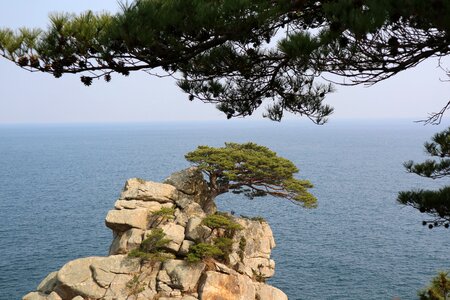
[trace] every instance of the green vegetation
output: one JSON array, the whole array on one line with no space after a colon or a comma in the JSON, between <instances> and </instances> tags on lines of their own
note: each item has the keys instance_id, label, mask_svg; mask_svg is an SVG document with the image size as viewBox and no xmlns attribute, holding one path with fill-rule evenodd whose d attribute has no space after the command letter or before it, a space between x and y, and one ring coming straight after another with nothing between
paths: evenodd
<instances>
[{"instance_id":1,"label":"green vegetation","mask_svg":"<svg viewBox=\"0 0 450 300\"><path fill-rule=\"evenodd\" d=\"M202 220L202 224L212 229L210 236L216 231L218 236L210 243L200 242L190 248L186 259L190 262L196 262L208 258L213 258L223 262L228 263L228 258L232 251L233 242L233 238L237 230L244 229L241 225L235 222L232 217L224 213L219 212L213 215L209 215Z\"/></svg>"},{"instance_id":2,"label":"green vegetation","mask_svg":"<svg viewBox=\"0 0 450 300\"><path fill-rule=\"evenodd\" d=\"M450 299L450 281L449 272L440 272L437 276L433 278L429 286L418 293L420 300L445 300Z\"/></svg>"},{"instance_id":3,"label":"green vegetation","mask_svg":"<svg viewBox=\"0 0 450 300\"><path fill-rule=\"evenodd\" d=\"M174 213L175 213L175 209L173 208L169 208L163 207L159 210L154 212L149 215L149 219L150 227L155 227L163 223L168 220L171 220L175 218Z\"/></svg>"},{"instance_id":4,"label":"green vegetation","mask_svg":"<svg viewBox=\"0 0 450 300\"><path fill-rule=\"evenodd\" d=\"M174 259L176 255L162 251L157 251L150 253L145 252L139 249L133 249L127 255L131 258L138 258L142 260L142 261L157 262L163 262L170 259Z\"/></svg>"},{"instance_id":5,"label":"green vegetation","mask_svg":"<svg viewBox=\"0 0 450 300\"><path fill-rule=\"evenodd\" d=\"M293 163L287 159L277 156L277 154L266 147L251 143L237 144L239 143L225 143L225 147L217 148L206 146L200 146L194 151L190 152L185 155L186 159L195 165L204 173L209 180L209 184L213 197L231 191L235 193L242 193L249 198L271 195L275 197L284 198L308 208L315 207L317 200L313 195L308 192L308 189L313 187L309 181L296 179L292 176L299 171Z\"/></svg>"},{"instance_id":6,"label":"green vegetation","mask_svg":"<svg viewBox=\"0 0 450 300\"><path fill-rule=\"evenodd\" d=\"M141 184L145 184L146 182L147 181L141 178L136 178L137 181Z\"/></svg>"},{"instance_id":7,"label":"green vegetation","mask_svg":"<svg viewBox=\"0 0 450 300\"><path fill-rule=\"evenodd\" d=\"M266 282L266 278L262 275L261 271L258 271L252 270L254 280L256 280L258 282L264 283Z\"/></svg>"},{"instance_id":8,"label":"green vegetation","mask_svg":"<svg viewBox=\"0 0 450 300\"><path fill-rule=\"evenodd\" d=\"M146 239L142 241L141 245L136 249L129 252L128 257L134 257L139 258L146 261L164 261L175 257L173 254L165 252L165 246L171 241L165 238L165 235L162 229L157 228L152 230L150 234L148 234Z\"/></svg>"},{"instance_id":9,"label":"green vegetation","mask_svg":"<svg viewBox=\"0 0 450 300\"><path fill-rule=\"evenodd\" d=\"M423 221L423 225L428 225L429 229L439 226L450 227L450 186L446 186L437 191L423 190L417 190L400 192L397 199L399 203L413 207L424 213L431 215L434 219ZM437 160L426 160L425 162L417 164L410 160L404 164L407 171L425 177L435 179L450 176L450 128L433 136L432 141L424 144L426 152L430 155L439 159Z\"/></svg>"},{"instance_id":10,"label":"green vegetation","mask_svg":"<svg viewBox=\"0 0 450 300\"><path fill-rule=\"evenodd\" d=\"M141 282L139 279L139 275L134 275L132 279L131 279L127 282L126 286L128 290L128 296L135 296L145 290L145 283Z\"/></svg>"},{"instance_id":11,"label":"green vegetation","mask_svg":"<svg viewBox=\"0 0 450 300\"><path fill-rule=\"evenodd\" d=\"M55 14L50 17L50 24L47 30L21 28L18 32L7 28L0 31L0 55L14 62L22 68L50 73L58 78L67 73L80 73L83 84L90 86L94 79L102 78L109 82L114 74L127 76L133 71L141 70L149 72L160 67L169 75L177 77L179 87L188 94L188 98L215 104L227 117L248 116L261 106L266 108L265 116L273 120L280 120L286 111L306 117L321 125L334 110L322 101L333 90L330 84L323 82L321 75L330 73L340 76L345 84L371 84L391 77L402 71L413 67L428 58L447 56L449 52L450 6L445 0L371 0L357 1L341 0L319 1L220 0L211 5L209 1L191 0L138 0L122 5L120 12L114 15L88 12L79 15L67 14ZM272 43L277 34L278 43Z\"/></svg>"},{"instance_id":12,"label":"green vegetation","mask_svg":"<svg viewBox=\"0 0 450 300\"><path fill-rule=\"evenodd\" d=\"M257 221L261 223L267 223L267 221L264 217L260 216L256 216L252 217L244 215L240 215L242 218L247 219L253 221Z\"/></svg>"},{"instance_id":13,"label":"green vegetation","mask_svg":"<svg viewBox=\"0 0 450 300\"><path fill-rule=\"evenodd\" d=\"M238 253L241 260L242 261L243 261L245 253L245 249L247 242L245 237L243 235L240 239L239 244L239 251Z\"/></svg>"},{"instance_id":14,"label":"green vegetation","mask_svg":"<svg viewBox=\"0 0 450 300\"><path fill-rule=\"evenodd\" d=\"M186 258L187 261L193 263L209 258L213 258L223 262L228 263L228 258L232 251L233 240L231 238L223 237L217 237L212 244L201 242L194 245L190 247L189 252Z\"/></svg>"},{"instance_id":15,"label":"green vegetation","mask_svg":"<svg viewBox=\"0 0 450 300\"><path fill-rule=\"evenodd\" d=\"M231 238L223 237L219 237L214 240L214 246L215 246L221 250L223 254L222 255L220 258L227 263L228 263L228 260L229 256L232 252L233 241Z\"/></svg>"},{"instance_id":16,"label":"green vegetation","mask_svg":"<svg viewBox=\"0 0 450 300\"><path fill-rule=\"evenodd\" d=\"M220 250L218 246L205 243L199 243L190 247L189 252L186 258L187 261L191 263L199 262L200 261L207 258L219 258L223 256L224 254L221 249Z\"/></svg>"},{"instance_id":17,"label":"green vegetation","mask_svg":"<svg viewBox=\"0 0 450 300\"><path fill-rule=\"evenodd\" d=\"M150 234L148 234L146 239L142 241L141 245L141 249L147 252L152 252L160 250L170 242L170 240L165 238L165 235L162 229L158 228L157 229L153 229Z\"/></svg>"},{"instance_id":18,"label":"green vegetation","mask_svg":"<svg viewBox=\"0 0 450 300\"><path fill-rule=\"evenodd\" d=\"M218 212L220 213L212 214L214 215L209 215L202 220L202 224L212 229L212 232L216 231L220 229L224 230L227 234L228 233L232 235L237 230L241 230L243 227L239 224L235 222L231 216Z\"/></svg>"},{"instance_id":19,"label":"green vegetation","mask_svg":"<svg viewBox=\"0 0 450 300\"><path fill-rule=\"evenodd\" d=\"M173 219L174 217L175 210L174 208L170 208L162 207L161 209L152 213L153 216L162 217L166 218L167 219Z\"/></svg>"}]
</instances>

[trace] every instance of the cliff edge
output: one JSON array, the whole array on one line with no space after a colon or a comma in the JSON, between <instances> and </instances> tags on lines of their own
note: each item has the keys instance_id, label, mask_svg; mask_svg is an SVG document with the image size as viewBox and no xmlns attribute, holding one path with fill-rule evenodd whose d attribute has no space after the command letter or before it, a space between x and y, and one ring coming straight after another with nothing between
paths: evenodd
<instances>
[{"instance_id":1,"label":"cliff edge","mask_svg":"<svg viewBox=\"0 0 450 300\"><path fill-rule=\"evenodd\" d=\"M39 285L36 290L24 296L24 300L159 300L288 300L287 296L280 290L265 283L266 279L274 275L275 263L269 256L275 244L270 226L261 218L236 217L229 214L217 212L214 202L209 195L209 189L200 171L195 168L190 168L173 174L162 183L153 182L135 178L128 180L119 198L105 218L105 223L113 232L113 240L107 257L90 257L77 259L67 263L58 271L50 273Z\"/></svg>"}]
</instances>

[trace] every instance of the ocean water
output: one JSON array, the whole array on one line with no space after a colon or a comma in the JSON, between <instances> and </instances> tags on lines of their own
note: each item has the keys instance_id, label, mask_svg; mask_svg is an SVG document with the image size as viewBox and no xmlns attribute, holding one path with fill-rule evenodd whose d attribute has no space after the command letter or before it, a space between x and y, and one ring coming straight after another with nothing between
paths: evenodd
<instances>
[{"instance_id":1,"label":"ocean water","mask_svg":"<svg viewBox=\"0 0 450 300\"><path fill-rule=\"evenodd\" d=\"M450 231L443 228L429 230L421 225L423 216L414 209L398 205L395 201L398 191L414 188L438 188L449 180L434 181L405 173L402 162L409 159L420 161L426 159L421 144L442 128L414 124L408 121L379 121L371 123L360 121L337 122L332 120L330 124L318 126L302 122L228 122L132 124L112 125L0 125L0 300L18 299L35 288L48 273L58 269L68 261L84 256L106 255L112 238L111 232L104 224L104 218L117 198L127 178L136 177L160 181L172 173L188 166L183 155L201 145L221 146L226 141L244 142L251 141L267 146L295 163L301 170L297 177L310 179L316 185L312 191L320 201L317 209L305 210L284 200L267 197L249 201L237 195L222 195L216 201L220 209L240 214L265 217L271 225L277 244L272 256L276 262L276 274L269 283L286 292L291 300L328 299L416 299L417 290L425 286L437 270L450 270Z\"/></svg>"}]
</instances>

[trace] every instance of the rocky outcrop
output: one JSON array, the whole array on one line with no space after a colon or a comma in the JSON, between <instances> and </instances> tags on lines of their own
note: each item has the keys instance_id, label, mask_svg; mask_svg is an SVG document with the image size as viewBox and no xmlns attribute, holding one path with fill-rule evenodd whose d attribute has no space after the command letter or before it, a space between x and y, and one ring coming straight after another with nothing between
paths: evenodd
<instances>
[{"instance_id":1,"label":"rocky outcrop","mask_svg":"<svg viewBox=\"0 0 450 300\"><path fill-rule=\"evenodd\" d=\"M270 257L271 251L275 245L271 229L265 221L258 219L239 218L226 214L216 215L216 207L210 196L208 186L199 170L194 167L173 174L162 183L157 183L134 178L127 181L123 190L113 209L106 216L105 223L113 232L113 240L107 257L87 257L68 262L59 271L50 273L34 291L24 296L23 300L91 300L95 299L116 300L199 300L284 300L288 298L282 291L264 283L266 279L274 275L275 263ZM234 226L228 228L205 221L217 216ZM198 250L211 247L217 251L212 254L205 250Z\"/></svg>"},{"instance_id":2,"label":"rocky outcrop","mask_svg":"<svg viewBox=\"0 0 450 300\"><path fill-rule=\"evenodd\" d=\"M204 212L208 214L212 214L216 212L217 208L214 202L211 198L208 185L204 180L201 171L194 167L192 167L187 169L174 173L167 178L164 183L174 186L178 192L178 196L176 201L177 205L183 207L184 202L185 204L193 202L198 203Z\"/></svg>"}]
</instances>

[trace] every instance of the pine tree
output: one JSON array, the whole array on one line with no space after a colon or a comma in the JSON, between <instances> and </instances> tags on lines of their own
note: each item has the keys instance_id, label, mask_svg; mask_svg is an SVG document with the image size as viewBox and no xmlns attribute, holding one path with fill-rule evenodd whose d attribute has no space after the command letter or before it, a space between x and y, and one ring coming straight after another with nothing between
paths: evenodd
<instances>
[{"instance_id":1,"label":"pine tree","mask_svg":"<svg viewBox=\"0 0 450 300\"><path fill-rule=\"evenodd\" d=\"M269 195L290 200L305 207L315 207L317 199L307 191L314 186L309 181L296 179L292 176L300 170L290 161L284 158L277 156L277 154L266 147L251 143L237 144L239 143L225 143L225 146L217 148L206 146L200 146L195 150L186 154L186 159L200 169L206 176L209 182L209 186L213 197L230 191L237 194L242 193L250 199L257 197Z\"/></svg>"},{"instance_id":2,"label":"pine tree","mask_svg":"<svg viewBox=\"0 0 450 300\"><path fill-rule=\"evenodd\" d=\"M412 206L417 209L422 213L426 213L432 216L433 220L427 220L423 221L423 225L428 225L430 229L437 226L443 226L449 229L450 219L450 185L436 191L424 190L417 190L400 192L398 198L398 202L404 205ZM422 163L416 163L409 161L404 164L407 171L423 177L434 179L450 176L450 127L448 129L434 135L431 142L426 142L424 145L426 152L430 155L438 159L434 160L429 159Z\"/></svg>"},{"instance_id":3,"label":"pine tree","mask_svg":"<svg viewBox=\"0 0 450 300\"><path fill-rule=\"evenodd\" d=\"M437 276L433 278L430 285L426 288L422 290L418 293L420 300L446 300L450 299L450 277L448 276L448 272L440 272Z\"/></svg>"},{"instance_id":4,"label":"pine tree","mask_svg":"<svg viewBox=\"0 0 450 300\"><path fill-rule=\"evenodd\" d=\"M102 78L109 82L115 73L126 76L133 71L142 70L150 73L161 68L166 75L175 76L181 89L187 93L189 101L195 99L214 104L229 118L249 115L266 102L265 116L273 120L280 120L285 112L306 116L321 125L334 110L323 102L324 97L334 90L330 84L320 80L322 74L333 73L350 79L349 84L374 83L388 78L433 56L441 57L449 54L450 2L442 0L326 0L322 1L304 0L224 0L216 1L184 0L137 0L128 5L122 4L122 11L116 15L87 13L79 15L59 14L51 16L49 30L21 29L17 31L6 29L0 31L0 55L29 70L37 70L53 74L57 78L67 73L81 73L81 82L87 86L93 84L93 79Z\"/></svg>"}]
</instances>

